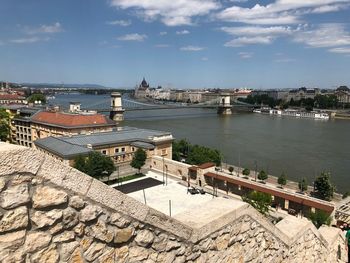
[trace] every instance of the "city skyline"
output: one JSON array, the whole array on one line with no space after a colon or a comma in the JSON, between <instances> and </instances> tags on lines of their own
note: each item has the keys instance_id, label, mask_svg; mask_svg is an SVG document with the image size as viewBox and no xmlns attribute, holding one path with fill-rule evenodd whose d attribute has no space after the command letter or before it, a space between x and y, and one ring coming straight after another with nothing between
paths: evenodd
<instances>
[{"instance_id":1,"label":"city skyline","mask_svg":"<svg viewBox=\"0 0 350 263\"><path fill-rule=\"evenodd\" d=\"M1 79L15 82L80 83L94 83L112 87L134 87L145 77L151 85L182 89L193 88L233 88L246 87L255 89L312 87L333 88L350 83L350 77L346 70L350 65L350 30L348 20L350 0L334 0L294 1L290 0L262 1L258 4L254 1L235 0L219 1L212 0L164 1L127 0L95 1L61 1L51 2L30 0L25 2L5 0L0 7L2 12L1 21L0 53L3 59L0 68L2 74Z\"/></svg>"}]
</instances>

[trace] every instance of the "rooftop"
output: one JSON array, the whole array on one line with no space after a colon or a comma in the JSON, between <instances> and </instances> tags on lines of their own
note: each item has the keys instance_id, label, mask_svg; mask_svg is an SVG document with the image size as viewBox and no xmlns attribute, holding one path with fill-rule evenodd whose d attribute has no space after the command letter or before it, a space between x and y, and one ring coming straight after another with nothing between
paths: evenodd
<instances>
[{"instance_id":1,"label":"rooftop","mask_svg":"<svg viewBox=\"0 0 350 263\"><path fill-rule=\"evenodd\" d=\"M87 154L92 150L87 147L88 144L94 147L110 145L122 143L131 143L135 146L150 149L155 146L152 143L160 140L162 136L166 140L173 140L171 133L159 131L135 128L133 127L121 127L110 132L103 132L86 135L81 135L57 137L49 137L36 140L35 145L48 151L56 154L62 157L72 157L79 154Z\"/></svg>"},{"instance_id":2,"label":"rooftop","mask_svg":"<svg viewBox=\"0 0 350 263\"><path fill-rule=\"evenodd\" d=\"M87 115L67 113L62 112L48 111L41 111L32 116L32 123L38 123L53 126L65 128L74 128L85 127L90 126L88 127L101 126L112 126L116 124L106 116L101 114L95 114Z\"/></svg>"}]
</instances>

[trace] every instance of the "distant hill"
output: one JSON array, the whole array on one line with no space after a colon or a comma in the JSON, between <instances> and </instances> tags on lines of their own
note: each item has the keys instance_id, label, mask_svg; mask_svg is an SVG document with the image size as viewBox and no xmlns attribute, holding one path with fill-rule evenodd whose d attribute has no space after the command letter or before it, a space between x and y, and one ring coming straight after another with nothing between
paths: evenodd
<instances>
[{"instance_id":1,"label":"distant hill","mask_svg":"<svg viewBox=\"0 0 350 263\"><path fill-rule=\"evenodd\" d=\"M67 83L63 84L53 83L21 83L21 85L25 86L42 88L43 87L51 87L56 88L60 87L69 88L77 88L94 89L107 89L111 87L106 87L102 85L96 84L71 84Z\"/></svg>"}]
</instances>

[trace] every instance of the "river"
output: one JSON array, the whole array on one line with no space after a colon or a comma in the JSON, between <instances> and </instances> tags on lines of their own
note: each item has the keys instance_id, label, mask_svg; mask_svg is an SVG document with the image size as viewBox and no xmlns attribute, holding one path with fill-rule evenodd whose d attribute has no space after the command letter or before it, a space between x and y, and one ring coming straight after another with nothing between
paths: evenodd
<instances>
[{"instance_id":1,"label":"river","mask_svg":"<svg viewBox=\"0 0 350 263\"><path fill-rule=\"evenodd\" d=\"M166 131L171 131L175 138L180 139L184 138L193 143L218 149L224 155L224 162L255 169L255 161L259 170L263 169L273 175L279 176L283 171L289 179L297 181L304 176L310 184L321 171L331 172L333 182L336 186L337 190L341 192L350 191L350 162L349 158L350 146L350 120L329 120L329 121L288 117L282 117L248 113L236 113L230 116L218 116L215 110L207 109L177 109L175 110L158 110L126 112L124 125ZM70 100L82 102L82 107L96 108L109 108L109 95L96 96L72 94L74 95L57 95L53 102L67 106Z\"/></svg>"}]
</instances>

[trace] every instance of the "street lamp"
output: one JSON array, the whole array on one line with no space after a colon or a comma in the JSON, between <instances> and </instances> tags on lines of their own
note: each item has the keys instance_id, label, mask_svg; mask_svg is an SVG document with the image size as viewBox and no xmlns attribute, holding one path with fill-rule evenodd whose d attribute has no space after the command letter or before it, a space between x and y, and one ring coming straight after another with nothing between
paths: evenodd
<instances>
[{"instance_id":1,"label":"street lamp","mask_svg":"<svg viewBox=\"0 0 350 263\"><path fill-rule=\"evenodd\" d=\"M164 170L165 166L164 161L164 155L162 156L163 162L163 186L165 181L164 178Z\"/></svg>"},{"instance_id":2,"label":"street lamp","mask_svg":"<svg viewBox=\"0 0 350 263\"><path fill-rule=\"evenodd\" d=\"M257 180L257 168L258 170L257 166L257 162L255 159L255 183Z\"/></svg>"}]
</instances>

